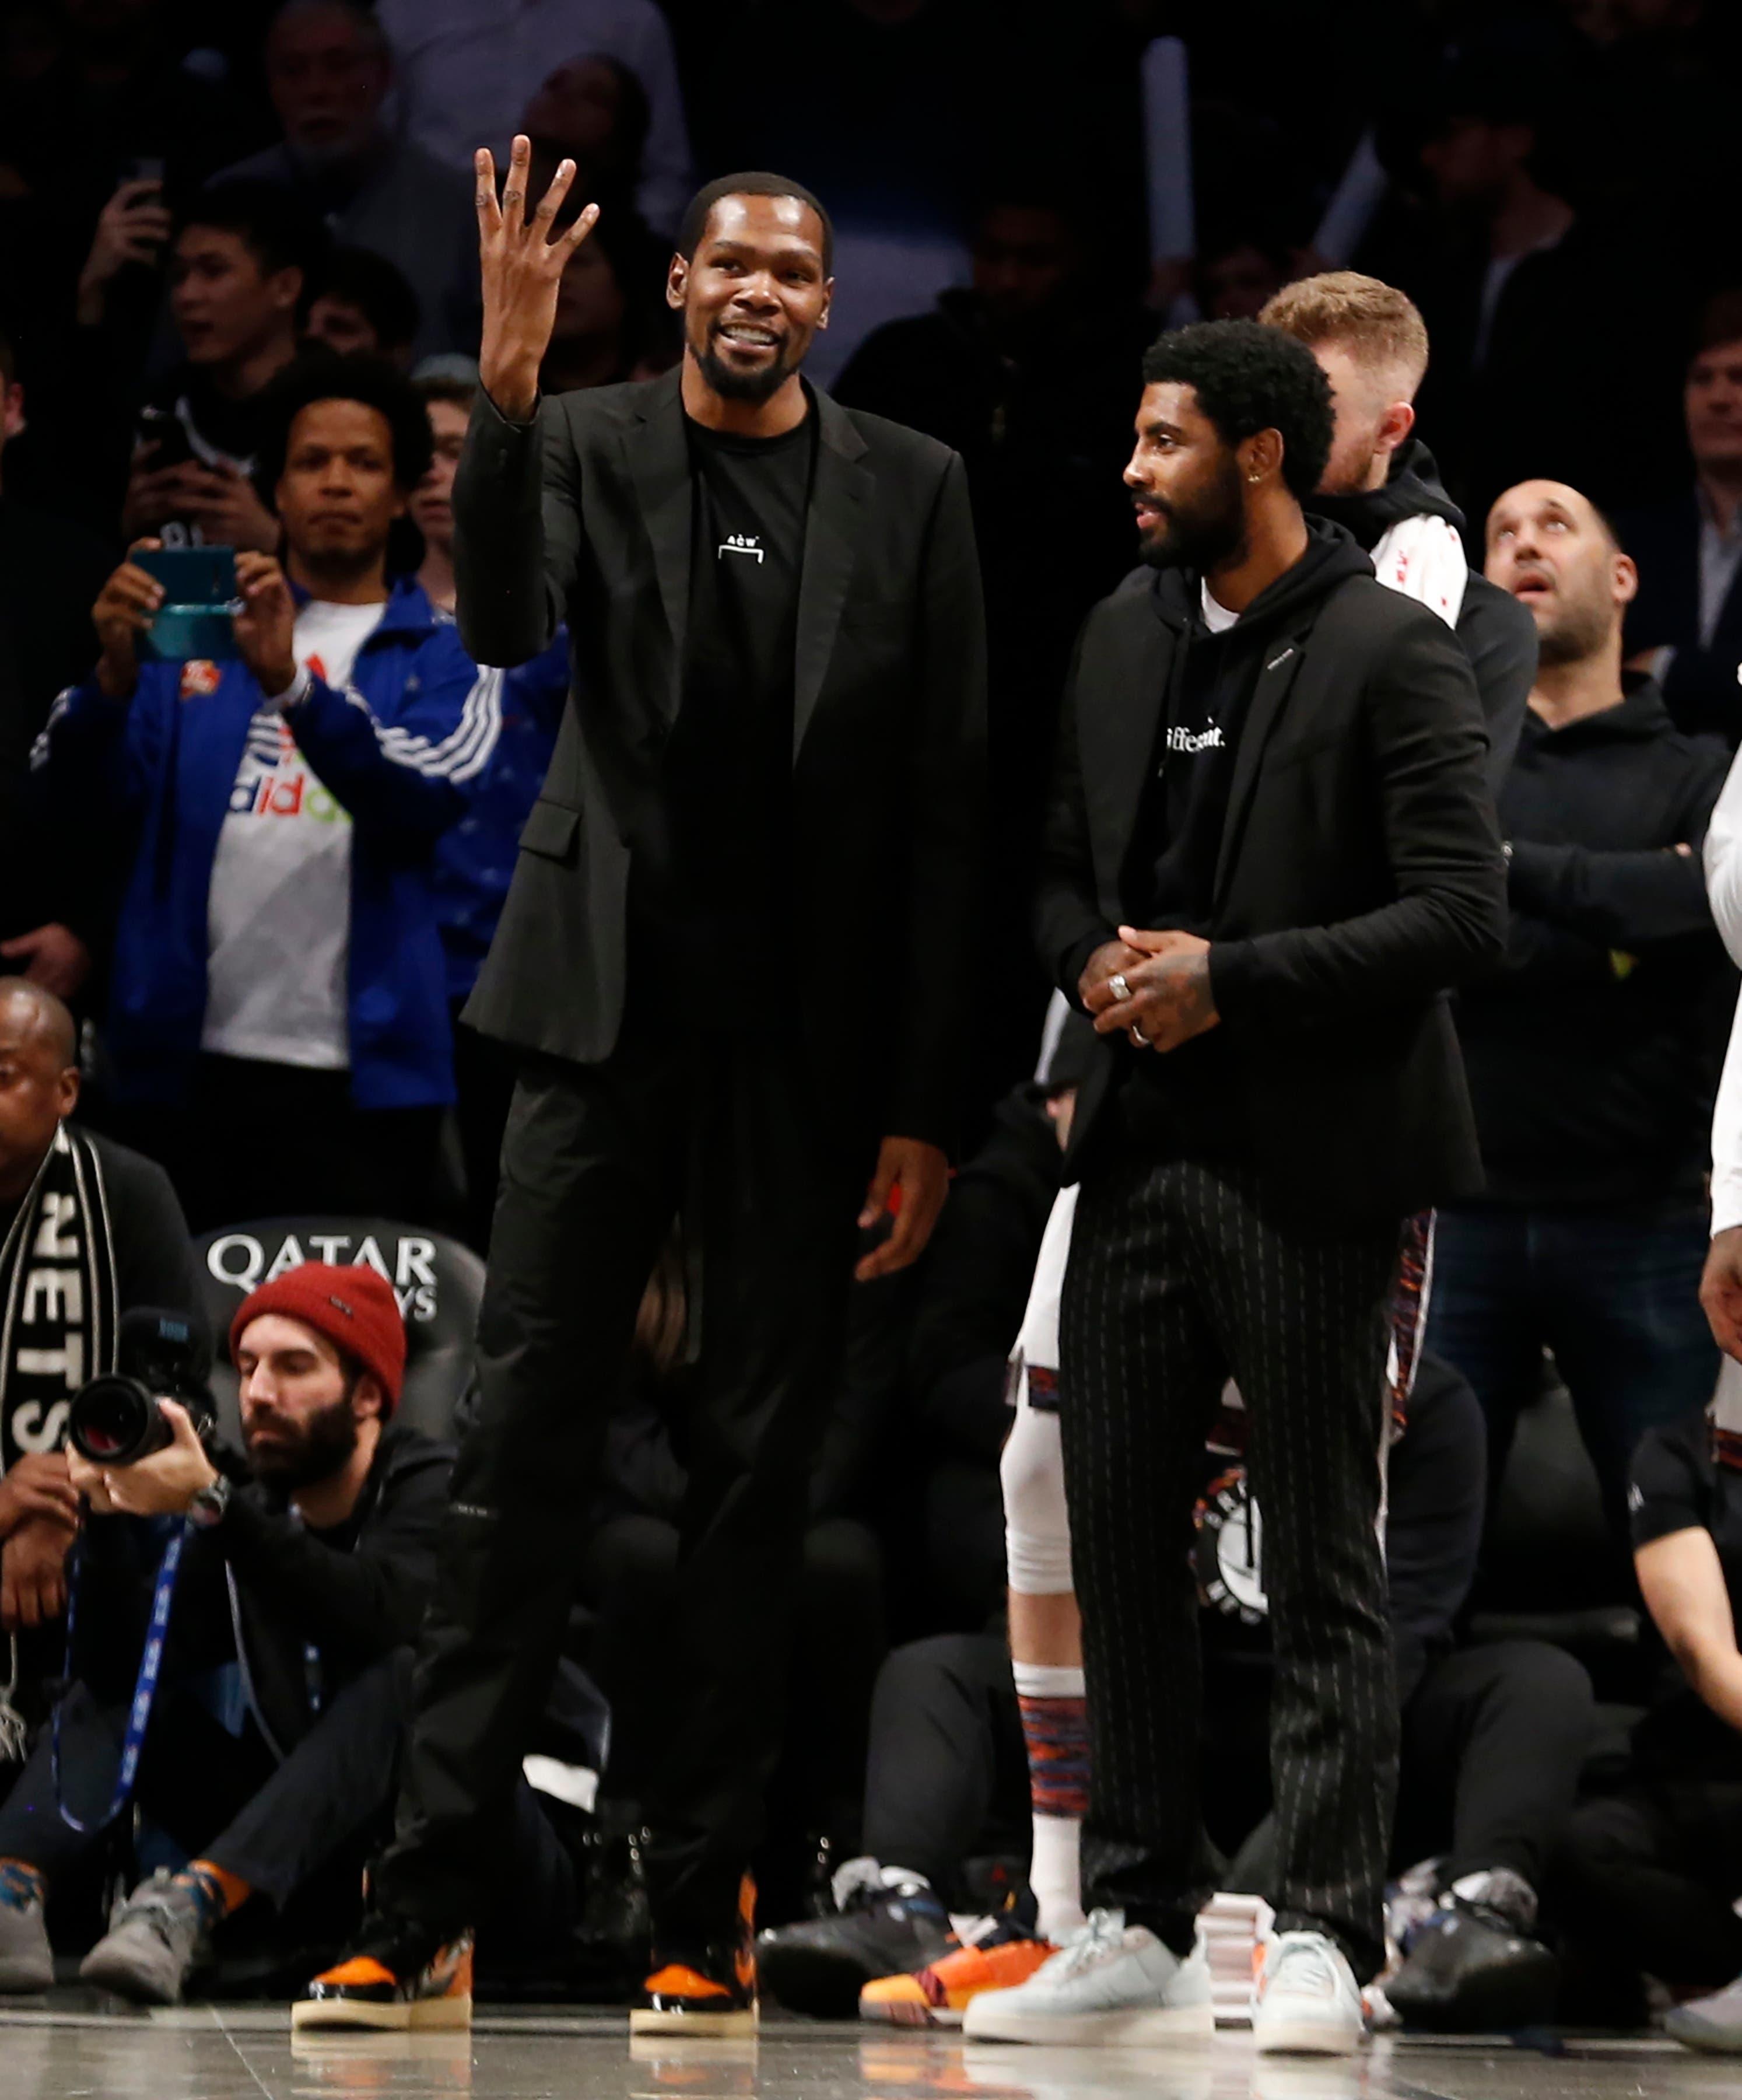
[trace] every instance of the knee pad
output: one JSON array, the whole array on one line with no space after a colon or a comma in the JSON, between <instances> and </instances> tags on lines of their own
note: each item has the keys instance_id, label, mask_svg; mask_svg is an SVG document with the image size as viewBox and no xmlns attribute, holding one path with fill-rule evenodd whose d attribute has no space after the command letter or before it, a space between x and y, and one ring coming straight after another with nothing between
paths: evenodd
<instances>
[{"instance_id":1,"label":"knee pad","mask_svg":"<svg viewBox=\"0 0 1742 2100\"><path fill-rule=\"evenodd\" d=\"M1008 1581L1011 1589L1020 1594L1038 1595L1069 1593L1074 1586L1059 1419L1056 1413L1039 1411L1020 1404L1001 1458L1000 1474L1005 1515Z\"/></svg>"}]
</instances>

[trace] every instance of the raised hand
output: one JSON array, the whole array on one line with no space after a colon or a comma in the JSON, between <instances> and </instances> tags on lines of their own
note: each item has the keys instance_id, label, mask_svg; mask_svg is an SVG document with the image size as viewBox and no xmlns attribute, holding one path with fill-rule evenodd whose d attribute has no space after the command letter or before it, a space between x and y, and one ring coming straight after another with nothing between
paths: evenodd
<instances>
[{"instance_id":1,"label":"raised hand","mask_svg":"<svg viewBox=\"0 0 1742 2100\"><path fill-rule=\"evenodd\" d=\"M130 698L137 682L138 639L161 606L165 592L157 580L130 560L120 565L104 584L92 611L101 652L95 673L100 688L109 698L118 699ZM157 549L161 543L152 538L137 541L129 553Z\"/></svg>"},{"instance_id":2,"label":"raised hand","mask_svg":"<svg viewBox=\"0 0 1742 2100\"><path fill-rule=\"evenodd\" d=\"M531 148L525 135L514 139L509 172L500 204L496 196L493 156L483 148L475 156L483 311L479 364L480 382L500 412L511 421L527 421L536 406L539 371L553 331L560 280L568 259L589 234L598 216L598 206L589 203L567 230L552 240L553 223L576 175L575 162L562 161L542 200L529 217L526 209Z\"/></svg>"}]
</instances>

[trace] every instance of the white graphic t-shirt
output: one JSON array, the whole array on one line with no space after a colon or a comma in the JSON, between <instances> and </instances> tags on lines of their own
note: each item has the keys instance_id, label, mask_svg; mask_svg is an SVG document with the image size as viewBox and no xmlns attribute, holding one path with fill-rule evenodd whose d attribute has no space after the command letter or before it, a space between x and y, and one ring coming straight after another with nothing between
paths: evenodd
<instances>
[{"instance_id":1,"label":"white graphic t-shirt","mask_svg":"<svg viewBox=\"0 0 1742 2100\"><path fill-rule=\"evenodd\" d=\"M291 725L269 702L254 717L219 838L208 899L209 984L201 1048L209 1052L315 1069L349 1068L347 977L351 821L297 748ZM337 689L348 683L356 653L384 615L385 603L359 605L310 601L297 614L294 639L296 662Z\"/></svg>"}]
</instances>

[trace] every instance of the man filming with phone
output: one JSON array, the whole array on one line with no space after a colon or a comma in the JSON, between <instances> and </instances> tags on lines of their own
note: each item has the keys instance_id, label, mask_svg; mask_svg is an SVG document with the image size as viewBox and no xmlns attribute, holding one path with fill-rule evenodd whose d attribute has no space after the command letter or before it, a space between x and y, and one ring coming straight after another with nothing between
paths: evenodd
<instances>
[{"instance_id":1,"label":"man filming with phone","mask_svg":"<svg viewBox=\"0 0 1742 2100\"><path fill-rule=\"evenodd\" d=\"M279 382L262 460L285 538L284 565L257 551L236 554L232 655L157 660L149 638L167 601L148 540L113 572L94 608L102 652L94 677L62 697L37 748L52 798L68 806L101 810L128 830L132 858L117 927L108 1032L119 1104L176 1181L195 1230L250 1217L332 1208L420 1215L442 1110L453 1096L446 976L430 874L436 840L463 814L496 739L501 674L479 672L414 580L389 575L390 541L430 457L425 408L402 376L368 360L307 359Z\"/></svg>"}]
</instances>

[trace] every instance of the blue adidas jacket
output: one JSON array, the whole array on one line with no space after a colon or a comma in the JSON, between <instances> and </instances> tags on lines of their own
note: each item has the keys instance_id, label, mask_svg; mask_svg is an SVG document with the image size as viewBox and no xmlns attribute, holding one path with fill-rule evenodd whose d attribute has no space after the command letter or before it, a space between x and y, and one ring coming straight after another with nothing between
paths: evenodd
<instances>
[{"instance_id":1,"label":"blue adidas jacket","mask_svg":"<svg viewBox=\"0 0 1742 2100\"><path fill-rule=\"evenodd\" d=\"M436 907L447 956L449 998L457 1004L469 996L495 933L517 861L519 837L548 772L571 682L567 627L559 626L552 643L541 655L503 673L500 736L464 817L442 836L436 850L434 875Z\"/></svg>"},{"instance_id":2,"label":"blue adidas jacket","mask_svg":"<svg viewBox=\"0 0 1742 2100\"><path fill-rule=\"evenodd\" d=\"M415 581L395 581L381 623L358 651L349 688L339 691L317 679L286 717L303 757L353 819L348 1018L352 1098L360 1110L443 1105L454 1098L446 970L433 893L435 841L462 816L497 740L502 673L474 666L448 616L437 612ZM53 802L77 804L130 824L136 844L116 931L108 1029L119 1094L128 1101L175 1105L186 1101L200 1047L207 991L208 897L218 841L261 691L245 664L143 664L130 701L112 702L91 681L61 695L36 750Z\"/></svg>"}]
</instances>

